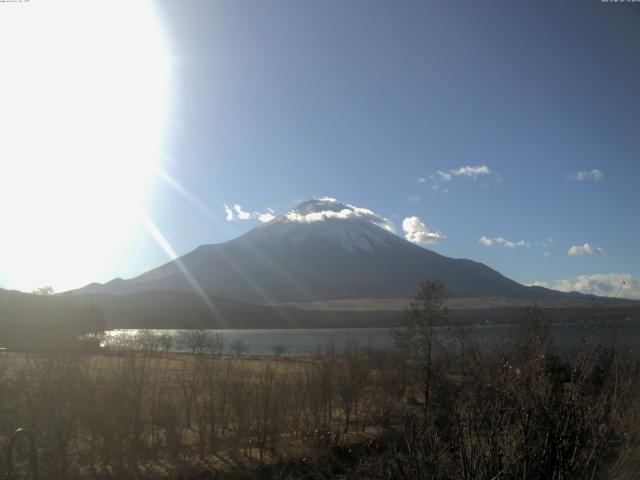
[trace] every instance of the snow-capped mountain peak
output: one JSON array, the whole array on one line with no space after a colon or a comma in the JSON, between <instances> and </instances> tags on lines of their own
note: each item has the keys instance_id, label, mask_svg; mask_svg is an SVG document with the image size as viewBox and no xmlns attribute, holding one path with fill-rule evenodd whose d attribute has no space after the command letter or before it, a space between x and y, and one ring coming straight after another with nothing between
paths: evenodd
<instances>
[{"instance_id":1,"label":"snow-capped mountain peak","mask_svg":"<svg viewBox=\"0 0 640 480\"><path fill-rule=\"evenodd\" d=\"M404 241L395 235L394 223L368 209L342 203L332 198L326 197L306 201L250 233L252 241L264 241L268 236L288 244L299 244L308 240L317 239L328 240L338 244L348 252L362 251L373 252L384 246L389 246L395 243Z\"/></svg>"},{"instance_id":2,"label":"snow-capped mountain peak","mask_svg":"<svg viewBox=\"0 0 640 480\"><path fill-rule=\"evenodd\" d=\"M127 294L150 290L205 293L215 297L224 297L251 303L307 302L322 300L356 298L410 298L424 279L442 280L451 296L536 298L546 295L563 295L520 285L486 266L469 260L448 258L416 245L393 233L393 223L370 210L327 198L307 201L235 239L221 244L203 245L177 259L129 280L122 280L103 285L90 285L82 293L110 293Z\"/></svg>"}]
</instances>

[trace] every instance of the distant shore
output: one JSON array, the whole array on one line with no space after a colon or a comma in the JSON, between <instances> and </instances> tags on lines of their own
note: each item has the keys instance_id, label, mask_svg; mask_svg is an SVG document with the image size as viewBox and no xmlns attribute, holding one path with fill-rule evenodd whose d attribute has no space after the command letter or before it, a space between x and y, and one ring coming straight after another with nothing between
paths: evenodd
<instances>
[{"instance_id":1,"label":"distant shore","mask_svg":"<svg viewBox=\"0 0 640 480\"><path fill-rule=\"evenodd\" d=\"M183 329L200 328L223 329L297 329L356 328L390 328L402 326L405 318L404 309L390 310L363 310L311 309L305 310L294 307L290 307L279 314L261 316L258 311L222 319L209 316L202 316L195 318L173 318L169 316L123 317L106 310L107 321L109 329L137 328L152 329ZM623 319L640 320L640 305L636 301L619 306L605 305L554 307L540 307L547 321L553 323L600 321L611 321ZM451 325L500 325L518 323L516 318L518 306L470 308L449 308L449 320Z\"/></svg>"}]
</instances>

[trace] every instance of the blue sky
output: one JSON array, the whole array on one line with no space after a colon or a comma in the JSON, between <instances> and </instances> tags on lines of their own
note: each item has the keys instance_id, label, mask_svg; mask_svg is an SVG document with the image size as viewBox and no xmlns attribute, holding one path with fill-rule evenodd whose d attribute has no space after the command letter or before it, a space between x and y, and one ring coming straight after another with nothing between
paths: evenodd
<instances>
[{"instance_id":1,"label":"blue sky","mask_svg":"<svg viewBox=\"0 0 640 480\"><path fill-rule=\"evenodd\" d=\"M600 293L626 279L625 295L640 295L639 217L640 139L640 3L614 4L594 0L517 2L437 1L384 2L380 1L164 1L154 2L172 61L163 167L190 194L191 200L162 180L155 181L147 206L148 214L178 255L199 245L227 241L259 224L257 219L227 222L223 205L239 204L246 211L281 213L303 200L327 195L373 211L392 220L401 236L403 219L416 215L430 229L443 233L445 239L425 246L445 255L478 260L522 283L567 281L581 289ZM166 253L140 224L107 267L100 270L95 280L134 276L167 260Z\"/></svg>"}]
</instances>

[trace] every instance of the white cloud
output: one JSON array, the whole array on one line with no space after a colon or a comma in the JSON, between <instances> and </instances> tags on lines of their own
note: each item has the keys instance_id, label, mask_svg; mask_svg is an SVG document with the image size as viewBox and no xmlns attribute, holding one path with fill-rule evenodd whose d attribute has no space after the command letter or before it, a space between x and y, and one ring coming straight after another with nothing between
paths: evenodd
<instances>
[{"instance_id":1,"label":"white cloud","mask_svg":"<svg viewBox=\"0 0 640 480\"><path fill-rule=\"evenodd\" d=\"M403 220L402 225L403 230L405 233L405 239L413 243L420 244L432 244L437 243L444 238L441 233L430 229L416 216L407 217Z\"/></svg>"},{"instance_id":2,"label":"white cloud","mask_svg":"<svg viewBox=\"0 0 640 480\"><path fill-rule=\"evenodd\" d=\"M491 171L489 167L485 165L479 166L470 166L460 167L456 169L450 170L450 174L457 176L465 176L475 178L480 175L487 175L491 173Z\"/></svg>"},{"instance_id":3,"label":"white cloud","mask_svg":"<svg viewBox=\"0 0 640 480\"><path fill-rule=\"evenodd\" d=\"M487 247L489 247L493 245L494 244L494 240L485 236L481 236L479 239L479 243Z\"/></svg>"},{"instance_id":4,"label":"white cloud","mask_svg":"<svg viewBox=\"0 0 640 480\"><path fill-rule=\"evenodd\" d=\"M234 214L232 209L226 204L224 204L224 205L226 220L230 222L233 221L234 217Z\"/></svg>"},{"instance_id":5,"label":"white cloud","mask_svg":"<svg viewBox=\"0 0 640 480\"><path fill-rule=\"evenodd\" d=\"M598 181L604 177L603 173L599 169L594 169L590 171L585 171L579 172L575 175L575 179L581 181L585 180L589 180Z\"/></svg>"},{"instance_id":6,"label":"white cloud","mask_svg":"<svg viewBox=\"0 0 640 480\"><path fill-rule=\"evenodd\" d=\"M486 247L490 247L494 245L501 245L507 248L525 247L529 247L532 245L530 243L523 240L516 241L512 241L500 236L492 238L486 236L482 236L478 239L480 244Z\"/></svg>"},{"instance_id":7,"label":"white cloud","mask_svg":"<svg viewBox=\"0 0 640 480\"><path fill-rule=\"evenodd\" d=\"M435 175L430 175L429 179L444 182L452 181L454 177L462 177L460 176L475 178L481 175L488 175L492 173L489 167L485 165L481 165L479 166L466 166L460 167L446 171L437 171Z\"/></svg>"},{"instance_id":8,"label":"white cloud","mask_svg":"<svg viewBox=\"0 0 640 480\"><path fill-rule=\"evenodd\" d=\"M549 286L547 282L543 281L536 281L528 285L531 286L537 286L547 288L549 288Z\"/></svg>"},{"instance_id":9,"label":"white cloud","mask_svg":"<svg viewBox=\"0 0 640 480\"><path fill-rule=\"evenodd\" d=\"M411 203L418 203L420 202L420 198L416 195L412 195L414 196L409 197L408 202Z\"/></svg>"},{"instance_id":10,"label":"white cloud","mask_svg":"<svg viewBox=\"0 0 640 480\"><path fill-rule=\"evenodd\" d=\"M449 189L441 188L440 183L451 182L457 177L465 177L475 179L480 176L492 175L497 183L501 183L503 178L498 175L493 173L487 165L482 165L472 166L468 165L452 169L436 171L434 174L430 174L427 178L421 177L417 178L419 183L425 183L428 179L430 182L433 190L440 191L447 194Z\"/></svg>"},{"instance_id":11,"label":"white cloud","mask_svg":"<svg viewBox=\"0 0 640 480\"><path fill-rule=\"evenodd\" d=\"M588 243L584 243L583 245L572 245L568 251L568 255L576 256L577 255L584 255L603 254L604 252L600 247L594 246Z\"/></svg>"},{"instance_id":12,"label":"white cloud","mask_svg":"<svg viewBox=\"0 0 640 480\"><path fill-rule=\"evenodd\" d=\"M275 217L273 214L269 213L263 213L265 214L260 214L258 218L262 223L265 223L270 221L274 219Z\"/></svg>"},{"instance_id":13,"label":"white cloud","mask_svg":"<svg viewBox=\"0 0 640 480\"><path fill-rule=\"evenodd\" d=\"M239 220L249 220L251 217L251 213L244 211L243 211L242 207L238 204L234 204L233 208L235 209L236 215Z\"/></svg>"},{"instance_id":14,"label":"white cloud","mask_svg":"<svg viewBox=\"0 0 640 480\"><path fill-rule=\"evenodd\" d=\"M243 209L240 205L236 203L231 207L224 203L225 216L226 220L230 222L236 220L252 220L257 219L264 223L273 220L275 217L273 209L270 208L266 210L268 212L260 213L256 211L252 212L248 212Z\"/></svg>"},{"instance_id":15,"label":"white cloud","mask_svg":"<svg viewBox=\"0 0 640 480\"><path fill-rule=\"evenodd\" d=\"M558 280L552 288L556 290L567 292L575 290L572 283L567 280Z\"/></svg>"},{"instance_id":16,"label":"white cloud","mask_svg":"<svg viewBox=\"0 0 640 480\"><path fill-rule=\"evenodd\" d=\"M274 210L269 208L267 213L263 213L258 215L258 219L263 223L267 223L275 218L274 211Z\"/></svg>"},{"instance_id":17,"label":"white cloud","mask_svg":"<svg viewBox=\"0 0 640 480\"><path fill-rule=\"evenodd\" d=\"M640 275L613 273L608 273L606 274L601 274L579 275L573 282L565 279L557 281L552 288L556 290L568 292L575 291L582 293L613 297L640 299Z\"/></svg>"},{"instance_id":18,"label":"white cloud","mask_svg":"<svg viewBox=\"0 0 640 480\"><path fill-rule=\"evenodd\" d=\"M439 178L437 178L441 181L451 181L453 178L451 173L442 171L438 171L437 174Z\"/></svg>"},{"instance_id":19,"label":"white cloud","mask_svg":"<svg viewBox=\"0 0 640 480\"><path fill-rule=\"evenodd\" d=\"M592 293L598 295L607 295L609 296L618 294L623 297L631 296L633 298L640 298L640 280L637 276L633 276L629 274L616 274L610 273L608 274L602 274L582 275L578 277L574 285L576 291L587 293Z\"/></svg>"},{"instance_id":20,"label":"white cloud","mask_svg":"<svg viewBox=\"0 0 640 480\"><path fill-rule=\"evenodd\" d=\"M356 218L368 221L392 233L396 233L395 226L392 221L379 215L368 209L346 204L340 211L328 210L313 212L306 214L301 214L295 211L289 211L284 215L288 220L303 223L312 223L329 219L349 219Z\"/></svg>"}]
</instances>

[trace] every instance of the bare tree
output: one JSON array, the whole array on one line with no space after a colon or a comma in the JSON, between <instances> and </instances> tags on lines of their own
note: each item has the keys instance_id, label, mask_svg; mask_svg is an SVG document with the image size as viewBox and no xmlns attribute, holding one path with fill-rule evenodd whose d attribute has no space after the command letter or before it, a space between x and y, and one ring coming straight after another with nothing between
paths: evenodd
<instances>
[{"instance_id":1,"label":"bare tree","mask_svg":"<svg viewBox=\"0 0 640 480\"><path fill-rule=\"evenodd\" d=\"M364 391L370 372L370 366L368 360L355 341L350 341L345 345L343 357L338 371L337 380L337 390L344 416L344 434L348 433L352 413L357 413L359 403Z\"/></svg>"},{"instance_id":2,"label":"bare tree","mask_svg":"<svg viewBox=\"0 0 640 480\"><path fill-rule=\"evenodd\" d=\"M165 353L166 355L170 351L173 344L173 338L168 334L161 334L159 338L159 343L162 349Z\"/></svg>"},{"instance_id":3,"label":"bare tree","mask_svg":"<svg viewBox=\"0 0 640 480\"><path fill-rule=\"evenodd\" d=\"M286 354L288 350L286 346L280 345L273 345L272 348L272 353L276 356L282 356Z\"/></svg>"},{"instance_id":4,"label":"bare tree","mask_svg":"<svg viewBox=\"0 0 640 480\"><path fill-rule=\"evenodd\" d=\"M226 342L224 336L220 333L216 333L212 335L207 333L205 350L211 355L220 357L224 354L225 346Z\"/></svg>"},{"instance_id":5,"label":"bare tree","mask_svg":"<svg viewBox=\"0 0 640 480\"><path fill-rule=\"evenodd\" d=\"M148 330L144 330L136 336L136 343L137 347L148 352L152 354L156 352L160 349L161 344L161 340L159 335L152 331Z\"/></svg>"},{"instance_id":6,"label":"bare tree","mask_svg":"<svg viewBox=\"0 0 640 480\"><path fill-rule=\"evenodd\" d=\"M185 332L185 341L188 348L192 354L200 354L204 352L207 346L207 340L208 336L206 331L203 329L192 329Z\"/></svg>"},{"instance_id":7,"label":"bare tree","mask_svg":"<svg viewBox=\"0 0 640 480\"><path fill-rule=\"evenodd\" d=\"M425 419L428 415L433 373L433 353L437 332L436 327L445 324L448 318L448 310L445 304L446 296L444 285L439 281L425 281L407 308L404 328L395 330L394 335L394 342L397 347L406 353L415 363L420 372L421 382L423 383L424 407Z\"/></svg>"},{"instance_id":8,"label":"bare tree","mask_svg":"<svg viewBox=\"0 0 640 480\"><path fill-rule=\"evenodd\" d=\"M248 347L244 341L240 338L236 338L231 344L230 346L231 350L237 358L238 357L243 355L248 351Z\"/></svg>"}]
</instances>

